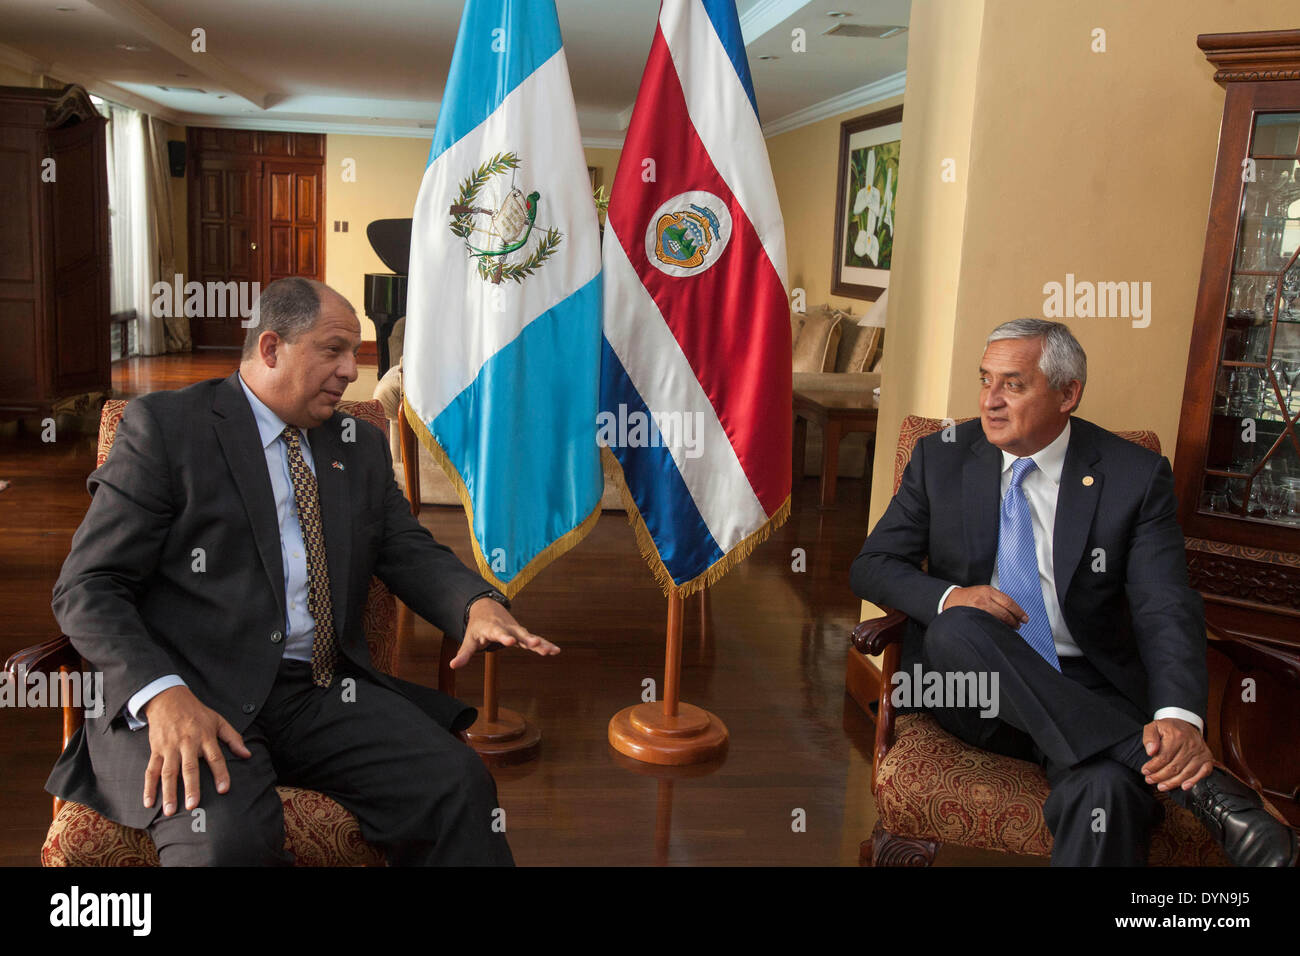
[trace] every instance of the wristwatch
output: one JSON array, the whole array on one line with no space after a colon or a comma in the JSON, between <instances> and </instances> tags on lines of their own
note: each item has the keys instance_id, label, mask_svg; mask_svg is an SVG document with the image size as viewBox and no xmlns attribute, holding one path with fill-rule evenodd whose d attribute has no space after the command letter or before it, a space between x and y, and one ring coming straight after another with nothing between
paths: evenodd
<instances>
[{"instance_id":1,"label":"wristwatch","mask_svg":"<svg viewBox=\"0 0 1300 956\"><path fill-rule=\"evenodd\" d=\"M463 627L467 627L471 607L478 599L486 597L492 599L507 609L511 606L509 600L499 591L493 588L475 594L466 604L465 609Z\"/></svg>"}]
</instances>

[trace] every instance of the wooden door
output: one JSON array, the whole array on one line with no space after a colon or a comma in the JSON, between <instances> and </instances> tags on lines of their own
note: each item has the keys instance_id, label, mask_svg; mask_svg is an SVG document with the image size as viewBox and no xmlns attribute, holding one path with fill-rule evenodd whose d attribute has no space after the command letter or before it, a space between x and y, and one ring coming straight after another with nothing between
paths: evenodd
<instances>
[{"instance_id":1,"label":"wooden door","mask_svg":"<svg viewBox=\"0 0 1300 956\"><path fill-rule=\"evenodd\" d=\"M190 196L191 274L184 278L204 283L239 283L240 302L251 303L257 291L276 279L292 276L324 279L324 136L313 134L191 128L188 135L191 154ZM241 315L204 308L201 315L189 315L196 348L240 348L245 334Z\"/></svg>"},{"instance_id":2,"label":"wooden door","mask_svg":"<svg viewBox=\"0 0 1300 956\"><path fill-rule=\"evenodd\" d=\"M274 162L264 163L263 182L267 197L264 284L289 276L305 276L320 279L323 274L323 260L321 244L321 225L323 214L322 167L317 164Z\"/></svg>"},{"instance_id":3,"label":"wooden door","mask_svg":"<svg viewBox=\"0 0 1300 956\"><path fill-rule=\"evenodd\" d=\"M264 270L262 195L259 160L205 158L197 160L191 192L191 233L195 240L191 256L191 274L185 279L197 281L208 288L207 283L261 283ZM206 294L201 314L189 314L194 345L200 348L228 348L242 346L244 334L240 314L230 315L231 308L221 308L218 299L228 303L228 297L214 295L212 299L217 308L208 309ZM183 300L175 306L179 311Z\"/></svg>"}]
</instances>

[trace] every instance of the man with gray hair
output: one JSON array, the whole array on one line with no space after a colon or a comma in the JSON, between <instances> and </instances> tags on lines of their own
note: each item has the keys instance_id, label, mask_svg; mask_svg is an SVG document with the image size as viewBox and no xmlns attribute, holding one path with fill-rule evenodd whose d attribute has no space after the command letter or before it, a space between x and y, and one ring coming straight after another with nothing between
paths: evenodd
<instances>
[{"instance_id":1,"label":"man with gray hair","mask_svg":"<svg viewBox=\"0 0 1300 956\"><path fill-rule=\"evenodd\" d=\"M1043 810L1053 837L1053 865L1139 865L1145 862L1158 789L1195 813L1238 865L1295 865L1300 839L1264 809L1257 794L1215 765L1203 737L1208 692L1205 625L1200 596L1189 587L1169 461L1074 415L1087 380L1086 354L1066 325L1028 317L1001 324L989 335L979 369L980 418L918 440L895 496L852 565L852 587L861 598L898 608L911 618L902 653L902 670L998 674L996 717L948 701L930 710L943 728L975 746L1039 763L1052 788Z\"/></svg>"},{"instance_id":2,"label":"man with gray hair","mask_svg":"<svg viewBox=\"0 0 1300 956\"><path fill-rule=\"evenodd\" d=\"M481 759L455 735L474 721L475 710L444 694L382 673L371 662L361 615L373 574L405 604L461 644L454 669L487 645L519 646L548 657L560 649L516 623L503 597L416 522L395 483L386 439L378 430L338 414L335 407L356 375L361 326L349 302L321 282L290 277L271 283L262 293L238 372L179 390L150 393L128 404L107 461L88 480L92 500L54 589L53 610L73 646L105 676L106 712L73 735L46 788L131 827L148 829L164 866L289 864L277 783L324 792L356 816L363 836L396 864L512 864L512 854L499 826L496 787Z\"/></svg>"}]
</instances>

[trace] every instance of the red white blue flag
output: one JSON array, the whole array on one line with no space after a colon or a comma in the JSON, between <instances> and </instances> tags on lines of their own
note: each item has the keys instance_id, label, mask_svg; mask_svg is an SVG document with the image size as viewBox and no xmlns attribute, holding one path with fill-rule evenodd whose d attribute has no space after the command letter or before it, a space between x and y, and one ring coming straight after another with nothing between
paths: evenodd
<instances>
[{"instance_id":1,"label":"red white blue flag","mask_svg":"<svg viewBox=\"0 0 1300 956\"><path fill-rule=\"evenodd\" d=\"M664 590L684 596L715 582L788 516L791 484L791 346L784 227L761 128L734 0L664 0L612 190L603 245L605 295L598 441L607 448L606 465L624 478L628 511L644 555Z\"/></svg>"}]
</instances>

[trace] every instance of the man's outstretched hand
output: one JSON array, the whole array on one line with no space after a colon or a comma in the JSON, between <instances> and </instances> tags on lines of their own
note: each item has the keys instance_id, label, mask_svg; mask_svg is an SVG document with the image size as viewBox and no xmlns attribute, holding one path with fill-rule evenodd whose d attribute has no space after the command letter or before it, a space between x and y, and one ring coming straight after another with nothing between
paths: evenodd
<instances>
[{"instance_id":1,"label":"man's outstretched hand","mask_svg":"<svg viewBox=\"0 0 1300 956\"><path fill-rule=\"evenodd\" d=\"M467 664L475 652L492 643L508 646L520 645L542 656L550 656L560 653L560 647L530 632L517 622L509 612L495 600L483 596L470 605L468 624L458 652L450 663L451 668L456 669Z\"/></svg>"},{"instance_id":2,"label":"man's outstretched hand","mask_svg":"<svg viewBox=\"0 0 1300 956\"><path fill-rule=\"evenodd\" d=\"M143 801L145 807L152 807L161 779L164 816L172 816L177 810L177 772L181 775L186 796L186 810L198 807L200 796L199 757L207 760L219 793L226 793L230 785L230 777L219 743L224 741L236 755L244 759L252 756L238 732L216 712L202 704L186 686L174 686L151 698L142 710L148 724L151 755L145 774Z\"/></svg>"},{"instance_id":3,"label":"man's outstretched hand","mask_svg":"<svg viewBox=\"0 0 1300 956\"><path fill-rule=\"evenodd\" d=\"M1197 782L1210 774L1213 769L1213 755L1198 729L1194 725L1177 718L1162 718L1145 725L1143 731L1143 741L1147 754L1152 758L1141 768L1147 783L1156 785L1159 790L1169 791L1179 787L1187 791Z\"/></svg>"}]
</instances>

